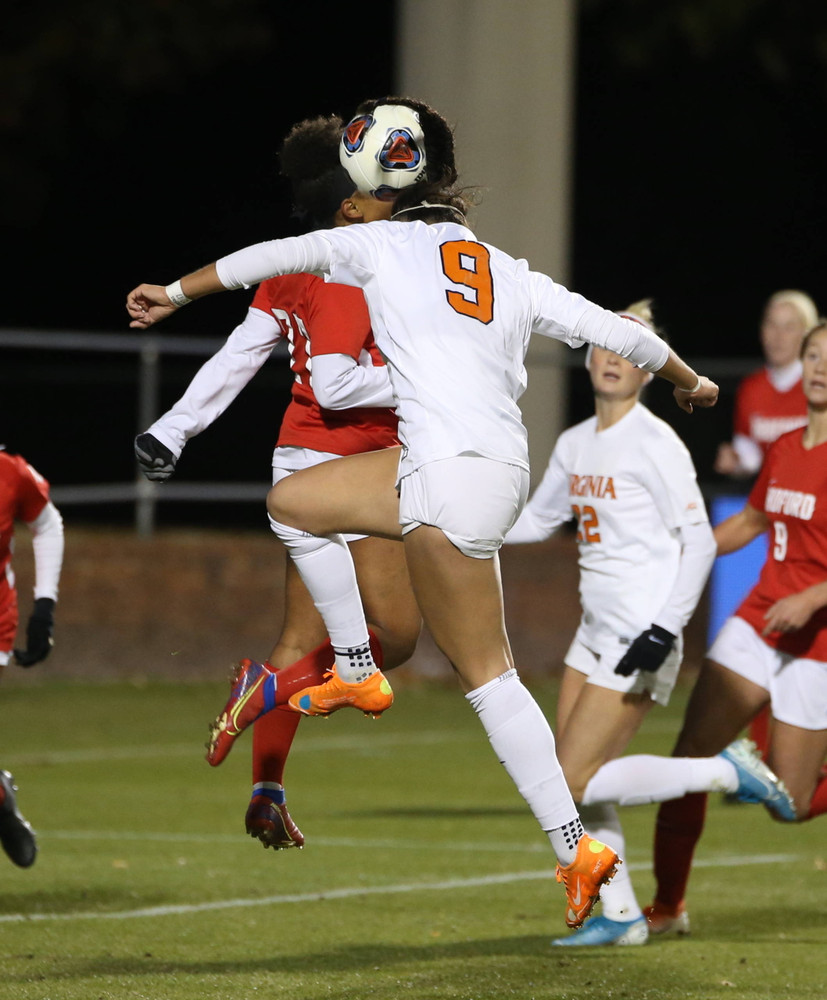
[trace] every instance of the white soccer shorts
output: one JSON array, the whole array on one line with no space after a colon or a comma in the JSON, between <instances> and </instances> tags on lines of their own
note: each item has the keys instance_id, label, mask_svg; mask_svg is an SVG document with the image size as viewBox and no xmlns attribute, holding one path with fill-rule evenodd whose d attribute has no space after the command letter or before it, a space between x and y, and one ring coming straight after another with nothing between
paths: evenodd
<instances>
[{"instance_id":1,"label":"white soccer shorts","mask_svg":"<svg viewBox=\"0 0 827 1000\"><path fill-rule=\"evenodd\" d=\"M525 504L529 488L529 476L526 470L518 466L474 455L462 455L425 464L400 480L400 524L404 534L421 525L436 526L464 555L474 558L491 558L501 547L505 536Z\"/></svg>"},{"instance_id":2,"label":"white soccer shorts","mask_svg":"<svg viewBox=\"0 0 827 1000\"><path fill-rule=\"evenodd\" d=\"M564 658L564 664L586 675L588 683L622 693L637 693L648 692L653 700L663 706L667 705L676 682L683 656L683 637L679 636L673 649L656 672L639 671L627 677L614 673L615 668L629 647L629 640L611 636L601 640L597 649L588 648L576 635Z\"/></svg>"},{"instance_id":3,"label":"white soccer shorts","mask_svg":"<svg viewBox=\"0 0 827 1000\"><path fill-rule=\"evenodd\" d=\"M818 731L827 729L827 663L810 659L798 658L779 651L768 645L748 622L736 615L726 620L707 654L707 658L762 687L769 692L773 717L782 722L807 730Z\"/></svg>"}]
</instances>

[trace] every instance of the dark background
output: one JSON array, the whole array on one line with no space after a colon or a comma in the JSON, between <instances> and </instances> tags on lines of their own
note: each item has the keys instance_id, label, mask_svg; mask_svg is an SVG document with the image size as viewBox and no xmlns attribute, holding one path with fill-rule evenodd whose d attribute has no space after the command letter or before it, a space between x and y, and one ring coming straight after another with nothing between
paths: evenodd
<instances>
[{"instance_id":1,"label":"dark background","mask_svg":"<svg viewBox=\"0 0 827 1000\"><path fill-rule=\"evenodd\" d=\"M138 5L88 0L67 7L48 0L35 6L11 3L2 40L3 113L0 182L5 239L2 327L14 329L126 332L125 293L140 281L166 281L239 246L289 232L289 199L276 174L275 151L288 126L307 115L335 112L347 117L362 98L394 92L394 4L376 1L334 10L256 0L152 0ZM581 0L578 23L571 287L606 306L618 309L637 297L655 296L658 318L681 354L691 359L757 358L757 326L763 301L779 287L801 287L823 304L823 263L827 5L819 2L684 0ZM0 440L22 453L56 484L130 480L135 472L130 441L136 429L134 357L3 348L0 369ZM285 366L275 360L265 367L235 406L184 452L178 475L196 480L266 478L275 431L290 388ZM716 444L728 435L734 374L721 376L724 398L713 419L682 424L660 387L651 402L688 440L702 478L715 485L710 463ZM238 295L216 297L207 308L185 309L166 325L163 333L225 337L243 315L247 300ZM177 399L200 360L165 358L161 406ZM591 406L583 374L573 374L570 419L581 419ZM247 512L210 505L195 516L246 519ZM114 507L94 512L96 519L122 516ZM169 520L194 516L178 508L164 513Z\"/></svg>"}]
</instances>

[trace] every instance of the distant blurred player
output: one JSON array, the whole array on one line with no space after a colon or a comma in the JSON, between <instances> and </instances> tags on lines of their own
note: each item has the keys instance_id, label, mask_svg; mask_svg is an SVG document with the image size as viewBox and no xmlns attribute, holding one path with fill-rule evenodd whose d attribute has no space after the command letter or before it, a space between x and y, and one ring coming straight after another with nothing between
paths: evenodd
<instances>
[{"instance_id":1,"label":"distant blurred player","mask_svg":"<svg viewBox=\"0 0 827 1000\"><path fill-rule=\"evenodd\" d=\"M742 380L736 391L733 440L719 445L714 467L716 472L735 477L753 476L757 473L770 446L781 435L807 424L807 402L803 392L801 379L802 369L799 353L803 336L819 320L815 304L806 293L796 290L782 290L772 295L765 306L760 329L760 341L765 363L763 367Z\"/></svg>"},{"instance_id":2,"label":"distant blurred player","mask_svg":"<svg viewBox=\"0 0 827 1000\"><path fill-rule=\"evenodd\" d=\"M50 653L53 643L54 609L57 600L64 545L62 517L49 499L49 483L21 457L10 454L0 445L0 674L13 655L18 666L30 667L44 660ZM13 862L23 868L34 863L37 849L33 830L17 809L13 777L8 771L0 771L0 843ZM35 573L34 606L27 625L25 647L14 649L14 641L19 619L17 595L11 561L15 522L25 522L32 533Z\"/></svg>"}]
</instances>

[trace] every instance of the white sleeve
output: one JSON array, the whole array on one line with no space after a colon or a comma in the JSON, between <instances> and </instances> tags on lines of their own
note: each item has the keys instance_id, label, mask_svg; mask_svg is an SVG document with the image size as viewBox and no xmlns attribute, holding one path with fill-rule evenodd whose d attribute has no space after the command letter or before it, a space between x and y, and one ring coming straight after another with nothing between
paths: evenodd
<instances>
[{"instance_id":1,"label":"white sleeve","mask_svg":"<svg viewBox=\"0 0 827 1000\"><path fill-rule=\"evenodd\" d=\"M737 455L741 467L740 471L751 475L757 473L762 465L763 455L759 445L752 439L742 434L734 434L732 445Z\"/></svg>"},{"instance_id":2,"label":"white sleeve","mask_svg":"<svg viewBox=\"0 0 827 1000\"><path fill-rule=\"evenodd\" d=\"M311 386L320 407L337 410L355 407L394 407L395 403L386 366L378 365L358 364L350 355L340 354L313 355L311 370Z\"/></svg>"},{"instance_id":3,"label":"white sleeve","mask_svg":"<svg viewBox=\"0 0 827 1000\"><path fill-rule=\"evenodd\" d=\"M554 450L541 482L504 539L506 544L535 542L545 540L562 524L573 518L569 501L568 478L560 458L558 445Z\"/></svg>"},{"instance_id":4,"label":"white sleeve","mask_svg":"<svg viewBox=\"0 0 827 1000\"><path fill-rule=\"evenodd\" d=\"M205 429L223 413L266 361L282 334L281 329L272 315L251 307L244 320L233 332L219 351L202 366L193 378L183 396L161 417L146 430L179 457L187 441Z\"/></svg>"},{"instance_id":5,"label":"white sleeve","mask_svg":"<svg viewBox=\"0 0 827 1000\"><path fill-rule=\"evenodd\" d=\"M216 261L216 272L223 286L228 289L251 286L271 277L292 273L306 273L321 274L329 271L332 255L331 244L323 231L251 245Z\"/></svg>"},{"instance_id":6,"label":"white sleeve","mask_svg":"<svg viewBox=\"0 0 827 1000\"><path fill-rule=\"evenodd\" d=\"M59 580L62 566L64 547L64 534L62 518L57 508L49 501L36 519L27 524L33 535L32 539L35 573L34 600L44 597L57 601Z\"/></svg>"},{"instance_id":7,"label":"white sleeve","mask_svg":"<svg viewBox=\"0 0 827 1000\"><path fill-rule=\"evenodd\" d=\"M652 621L674 635L680 635L694 612L701 595L716 555L716 545L713 533L708 521L683 525L679 531L682 546L678 571L674 586L661 610Z\"/></svg>"},{"instance_id":8,"label":"white sleeve","mask_svg":"<svg viewBox=\"0 0 827 1000\"><path fill-rule=\"evenodd\" d=\"M643 325L620 316L592 303L579 294L570 292L547 276L536 272L530 272L534 311L533 332L563 341L574 348L590 342L620 355L646 371L658 372L669 358L669 346L652 331Z\"/></svg>"}]
</instances>

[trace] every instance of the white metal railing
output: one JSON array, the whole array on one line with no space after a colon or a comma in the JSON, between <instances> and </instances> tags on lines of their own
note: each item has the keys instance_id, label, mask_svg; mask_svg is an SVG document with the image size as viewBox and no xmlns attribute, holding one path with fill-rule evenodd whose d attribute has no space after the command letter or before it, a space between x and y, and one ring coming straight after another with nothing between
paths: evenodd
<instances>
[{"instance_id":1,"label":"white metal railing","mask_svg":"<svg viewBox=\"0 0 827 1000\"><path fill-rule=\"evenodd\" d=\"M223 338L172 335L0 329L0 348L15 348L34 351L70 351L133 354L138 360L136 415L136 434L157 420L160 410L161 360L164 355L209 357L224 344ZM134 481L58 486L52 488L52 496L57 506L121 502L135 504L135 528L140 535L150 535L154 529L158 502L254 502L264 499L262 482L177 481L158 485L148 481L137 470ZM739 378L756 367L756 359L725 359L699 358L692 361L693 367L714 378ZM537 356L532 363L579 368L582 364L582 352L556 352L557 357ZM286 343L277 345L274 353L287 356Z\"/></svg>"},{"instance_id":2,"label":"white metal railing","mask_svg":"<svg viewBox=\"0 0 827 1000\"><path fill-rule=\"evenodd\" d=\"M160 414L161 359L163 355L209 357L225 343L222 338L172 335L25 330L0 329L0 348L15 348L36 351L42 350L132 354L138 358L136 417L137 433L149 427ZM267 488L260 482L176 482L160 485L147 481L139 471L134 480L126 482L55 486L50 491L56 506L121 502L135 504L135 528L140 535L150 535L155 527L157 502L246 502L263 500ZM277 345L275 353L287 355L286 345Z\"/></svg>"}]
</instances>

